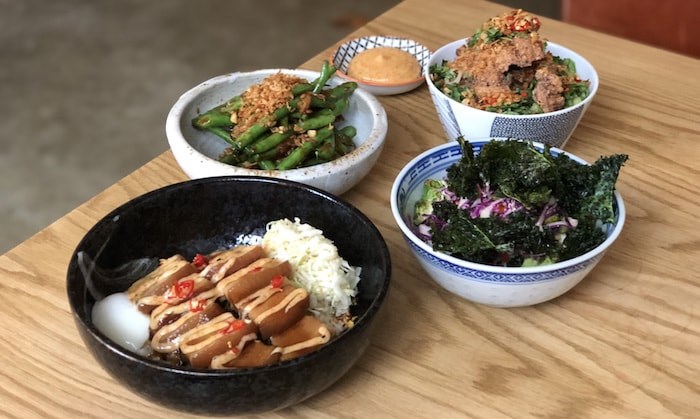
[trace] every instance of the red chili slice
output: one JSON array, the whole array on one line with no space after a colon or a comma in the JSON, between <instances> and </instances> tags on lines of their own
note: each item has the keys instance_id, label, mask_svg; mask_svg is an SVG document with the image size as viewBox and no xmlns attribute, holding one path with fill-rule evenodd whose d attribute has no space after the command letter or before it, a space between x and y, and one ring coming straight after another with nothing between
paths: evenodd
<instances>
[{"instance_id":1,"label":"red chili slice","mask_svg":"<svg viewBox=\"0 0 700 419\"><path fill-rule=\"evenodd\" d=\"M194 280L190 279L187 279L176 282L164 295L166 303L171 304L177 303L181 301L189 298L193 295L194 291Z\"/></svg>"},{"instance_id":2,"label":"red chili slice","mask_svg":"<svg viewBox=\"0 0 700 419\"><path fill-rule=\"evenodd\" d=\"M189 302L189 311L193 313L198 313L203 311L205 306L205 300L197 299L191 299Z\"/></svg>"},{"instance_id":3,"label":"red chili slice","mask_svg":"<svg viewBox=\"0 0 700 419\"><path fill-rule=\"evenodd\" d=\"M529 30L532 25L529 21L523 19L515 24L515 31L521 32L525 32Z\"/></svg>"},{"instance_id":4,"label":"red chili slice","mask_svg":"<svg viewBox=\"0 0 700 419\"><path fill-rule=\"evenodd\" d=\"M228 324L226 328L220 330L218 333L223 335L232 333L236 331L240 330L244 328L246 324L243 320L238 319L228 322Z\"/></svg>"},{"instance_id":5,"label":"red chili slice","mask_svg":"<svg viewBox=\"0 0 700 419\"><path fill-rule=\"evenodd\" d=\"M202 268L206 266L209 262L206 256L202 254L198 253L194 256L192 263L198 268Z\"/></svg>"},{"instance_id":6,"label":"red chili slice","mask_svg":"<svg viewBox=\"0 0 700 419\"><path fill-rule=\"evenodd\" d=\"M533 17L532 22L532 24L534 28L534 30L538 30L540 28L541 24L538 18L537 17Z\"/></svg>"},{"instance_id":7,"label":"red chili slice","mask_svg":"<svg viewBox=\"0 0 700 419\"><path fill-rule=\"evenodd\" d=\"M507 16L505 20L506 22L507 28L512 31L514 30L514 25L515 17L511 15L509 16Z\"/></svg>"},{"instance_id":8,"label":"red chili slice","mask_svg":"<svg viewBox=\"0 0 700 419\"><path fill-rule=\"evenodd\" d=\"M284 280L284 277L281 275L277 275L271 279L270 284L272 288L281 288L283 284Z\"/></svg>"}]
</instances>

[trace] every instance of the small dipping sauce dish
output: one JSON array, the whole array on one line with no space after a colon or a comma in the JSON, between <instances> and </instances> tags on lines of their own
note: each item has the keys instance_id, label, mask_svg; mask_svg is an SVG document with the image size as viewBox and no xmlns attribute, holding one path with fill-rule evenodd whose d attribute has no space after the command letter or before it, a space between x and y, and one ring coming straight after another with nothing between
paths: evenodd
<instances>
[{"instance_id":1,"label":"small dipping sauce dish","mask_svg":"<svg viewBox=\"0 0 700 419\"><path fill-rule=\"evenodd\" d=\"M431 57L431 51L426 47L411 39L388 36L368 36L350 40L343 43L333 52L330 60L337 69L337 75L347 80L357 82L360 87L376 95L390 95L403 93L416 88L424 81L422 70Z\"/></svg>"},{"instance_id":2,"label":"small dipping sauce dish","mask_svg":"<svg viewBox=\"0 0 700 419\"><path fill-rule=\"evenodd\" d=\"M390 47L375 47L377 48L368 49L357 54L351 61L348 68L348 76L364 81L380 83L389 83L394 84L411 82L421 75L421 68L419 63L415 57L408 52L398 48Z\"/></svg>"}]
</instances>

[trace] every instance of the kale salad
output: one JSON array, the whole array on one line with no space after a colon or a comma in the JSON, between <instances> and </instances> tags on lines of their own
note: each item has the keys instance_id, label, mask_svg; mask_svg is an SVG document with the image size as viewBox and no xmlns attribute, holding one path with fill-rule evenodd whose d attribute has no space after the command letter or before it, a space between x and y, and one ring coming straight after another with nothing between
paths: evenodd
<instances>
[{"instance_id":1,"label":"kale salad","mask_svg":"<svg viewBox=\"0 0 700 419\"><path fill-rule=\"evenodd\" d=\"M548 145L541 152L530 142L512 139L492 140L484 145L479 153L475 154L472 144L459 137L462 150L461 160L449 167L445 179L429 179L424 182L421 198L416 204L413 221L418 235L436 250L467 261L495 266L522 267L550 264L574 258L595 248L607 238L602 226L615 222L614 191L619 171L628 158L624 153L601 157L591 165L581 164L564 154L553 155Z\"/></svg>"}]
</instances>

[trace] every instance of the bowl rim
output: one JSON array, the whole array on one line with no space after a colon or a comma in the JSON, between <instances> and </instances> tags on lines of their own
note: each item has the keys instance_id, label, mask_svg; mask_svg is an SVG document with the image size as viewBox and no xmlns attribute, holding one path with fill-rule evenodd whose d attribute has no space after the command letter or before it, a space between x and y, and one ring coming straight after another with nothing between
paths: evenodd
<instances>
[{"instance_id":1,"label":"bowl rim","mask_svg":"<svg viewBox=\"0 0 700 419\"><path fill-rule=\"evenodd\" d=\"M617 220L614 225L613 229L604 241L593 249L577 257L547 265L527 267L506 267L487 265L464 260L435 250L415 234L405 221L398 204L398 198L401 184L408 174L419 162L432 155L445 149L452 148L459 149L461 154L461 147L457 141L451 141L428 149L411 160L403 167L393 182L390 199L392 213L395 220L405 238L428 254L447 263L472 270L492 273L517 275L545 273L569 268L582 263L599 255L608 249L621 233L626 219L626 209L621 195L616 188L613 195L618 209ZM586 160L556 147L550 147L550 150L558 154L564 154L581 164L589 164ZM472 144L484 144L493 139L501 141L506 139L502 137L470 140ZM541 151L544 147L544 143L530 142Z\"/></svg>"},{"instance_id":2,"label":"bowl rim","mask_svg":"<svg viewBox=\"0 0 700 419\"><path fill-rule=\"evenodd\" d=\"M368 81L350 76L339 68L337 68L336 72L338 76L347 80L355 82L359 84L381 88L393 88L410 86L414 84L419 85L426 80L425 79L422 69L417 77L411 80L399 83L380 82ZM416 46L424 48L428 51L430 55L426 61L430 62L434 53L425 45L411 38L399 36L379 35L370 35L357 37L343 41L336 47L332 51L329 56L329 60L332 64L336 56L341 47L352 42L357 42L364 39L373 39L382 38L392 40L402 40L414 42ZM380 47L380 44L363 50L363 51ZM398 47L393 47L407 52L405 49Z\"/></svg>"},{"instance_id":3,"label":"bowl rim","mask_svg":"<svg viewBox=\"0 0 700 419\"><path fill-rule=\"evenodd\" d=\"M368 137L357 147L349 153L325 163L285 170L250 169L224 163L202 153L191 145L187 138L183 134L180 124L187 107L204 93L215 89L219 86L241 77L269 76L280 72L306 78L311 81L321 73L317 71L302 69L273 68L228 73L208 79L191 88L181 95L171 107L166 118L166 136L172 150L174 144L185 149L188 153L198 156L206 163L214 166L219 171L231 171L231 175L244 174L282 178L306 178L324 175L344 170L349 166L343 163L351 163L355 159L363 159L372 154L384 144L388 128L388 121L386 111L377 98L370 93L361 89L356 89L352 95L368 105L370 109L366 114L371 117L372 123Z\"/></svg>"},{"instance_id":4,"label":"bowl rim","mask_svg":"<svg viewBox=\"0 0 700 419\"><path fill-rule=\"evenodd\" d=\"M589 79L591 88L586 98L577 104L555 111L536 114L518 115L501 113L483 110L469 106L463 103L455 101L435 86L430 76L430 66L434 64L436 59L442 52L455 50L460 46L466 44L470 38L468 37L452 41L439 47L432 55L423 69L423 75L430 90L436 92L449 101L474 111L501 118L516 119L523 119L544 118L570 112L571 111L588 105L594 98L599 88L600 82L599 76L596 69L586 58L574 51L560 44L548 41L546 41L546 50L549 51L551 47L564 52L569 56L573 58L577 65L577 74L579 71L578 66L581 62L590 70L592 77Z\"/></svg>"},{"instance_id":5,"label":"bowl rim","mask_svg":"<svg viewBox=\"0 0 700 419\"><path fill-rule=\"evenodd\" d=\"M321 353L330 350L330 343L338 344L360 330L359 325L372 320L385 303L392 280L392 264L388 246L381 232L368 216L344 199L316 187L292 180L259 176L231 175L186 180L158 188L128 200L105 215L88 230L75 247L69 260L66 275L66 292L70 310L76 322L80 323L86 332L102 346L116 354L121 358L161 371L190 376L209 377L244 376L293 367L295 365L310 362ZM72 274L77 274L79 270L76 262L78 253L88 239L89 234L103 224L110 222L128 207L141 204L162 193L167 193L177 189L186 189L199 184L233 183L249 183L277 184L297 189L307 193L320 196L335 205L339 205L369 226L380 240L381 245L379 250L386 261L386 271L381 286L362 316L357 318L353 327L342 332L321 348L300 357L275 363L268 366L217 370L213 369L199 369L186 366L177 366L153 360L121 346L108 337L97 328L88 316L82 316L83 307L77 307L76 302L72 296L77 279L70 280Z\"/></svg>"}]
</instances>

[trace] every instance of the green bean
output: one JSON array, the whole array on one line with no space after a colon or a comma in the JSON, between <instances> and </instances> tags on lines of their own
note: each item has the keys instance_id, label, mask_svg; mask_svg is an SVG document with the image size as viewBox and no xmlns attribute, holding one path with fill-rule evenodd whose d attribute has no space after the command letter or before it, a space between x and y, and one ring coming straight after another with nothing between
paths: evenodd
<instances>
[{"instance_id":1,"label":"green bean","mask_svg":"<svg viewBox=\"0 0 700 419\"><path fill-rule=\"evenodd\" d=\"M233 141L230 135L230 132L220 127L215 126L211 126L211 127L206 128L206 131L210 132L216 135L228 143L232 145L233 145Z\"/></svg>"},{"instance_id":2,"label":"green bean","mask_svg":"<svg viewBox=\"0 0 700 419\"><path fill-rule=\"evenodd\" d=\"M344 155L348 153L354 149L355 145L352 139L354 136L356 129L352 126L347 126L342 129L334 131L335 135L335 145L336 151L338 155ZM351 136L345 135L349 133L354 135Z\"/></svg>"},{"instance_id":3,"label":"green bean","mask_svg":"<svg viewBox=\"0 0 700 419\"><path fill-rule=\"evenodd\" d=\"M304 132L310 130L318 129L322 128L331 124L335 121L336 117L333 111L329 109L325 109L318 112L311 117L305 120L298 122L295 126L295 131L300 132Z\"/></svg>"},{"instance_id":4,"label":"green bean","mask_svg":"<svg viewBox=\"0 0 700 419\"><path fill-rule=\"evenodd\" d=\"M192 121L192 125L196 128L202 130L211 127L219 127L230 126L232 125L231 118L230 114L225 113L221 111L221 107L217 107L208 111L207 112L196 117Z\"/></svg>"},{"instance_id":5,"label":"green bean","mask_svg":"<svg viewBox=\"0 0 700 419\"><path fill-rule=\"evenodd\" d=\"M319 147L316 151L316 156L321 160L326 161L330 161L335 157L336 151L335 137L332 132Z\"/></svg>"},{"instance_id":6,"label":"green bean","mask_svg":"<svg viewBox=\"0 0 700 419\"><path fill-rule=\"evenodd\" d=\"M277 170L286 170L294 168L300 165L309 154L317 147L318 143L317 141L307 141L295 149L277 165Z\"/></svg>"},{"instance_id":7,"label":"green bean","mask_svg":"<svg viewBox=\"0 0 700 419\"><path fill-rule=\"evenodd\" d=\"M343 97L349 96L357 89L358 85L356 82L345 82L333 88L326 92L327 100L335 101Z\"/></svg>"},{"instance_id":8,"label":"green bean","mask_svg":"<svg viewBox=\"0 0 700 419\"><path fill-rule=\"evenodd\" d=\"M221 111L226 113L231 114L237 111L241 108L243 104L243 100L241 96L239 95L231 99L225 104L220 108Z\"/></svg>"},{"instance_id":9,"label":"green bean","mask_svg":"<svg viewBox=\"0 0 700 419\"><path fill-rule=\"evenodd\" d=\"M274 148L285 140L289 138L293 134L293 130L289 129L283 132L277 132L273 133L266 137L254 143L250 148L252 152L257 154L262 153Z\"/></svg>"},{"instance_id":10,"label":"green bean","mask_svg":"<svg viewBox=\"0 0 700 419\"><path fill-rule=\"evenodd\" d=\"M259 137L265 133L269 128L264 120L269 118L262 118L264 119L257 123L252 126L241 135L234 139L234 147L238 149L242 149L253 142Z\"/></svg>"},{"instance_id":11,"label":"green bean","mask_svg":"<svg viewBox=\"0 0 700 419\"><path fill-rule=\"evenodd\" d=\"M335 152L340 156L347 154L353 150L353 148L347 146L347 145L340 141L336 141L335 144Z\"/></svg>"},{"instance_id":12,"label":"green bean","mask_svg":"<svg viewBox=\"0 0 700 419\"><path fill-rule=\"evenodd\" d=\"M255 162L259 162L263 160L275 160L280 154L279 150L276 146L275 148L269 150L265 152L248 156L249 159Z\"/></svg>"},{"instance_id":13,"label":"green bean","mask_svg":"<svg viewBox=\"0 0 700 419\"><path fill-rule=\"evenodd\" d=\"M310 83L301 83L296 85L292 87L292 93L294 97L296 97L304 93L311 92L314 88L315 84L318 80L317 78L314 82Z\"/></svg>"},{"instance_id":14,"label":"green bean","mask_svg":"<svg viewBox=\"0 0 700 419\"><path fill-rule=\"evenodd\" d=\"M329 60L324 60L319 78L315 82L312 92L315 93L319 93L325 86L325 85L335 72L336 68L327 61Z\"/></svg>"},{"instance_id":15,"label":"green bean","mask_svg":"<svg viewBox=\"0 0 700 419\"><path fill-rule=\"evenodd\" d=\"M227 148L219 157L219 161L226 164L234 165L240 162L240 158L238 154L231 148Z\"/></svg>"},{"instance_id":16,"label":"green bean","mask_svg":"<svg viewBox=\"0 0 700 419\"><path fill-rule=\"evenodd\" d=\"M268 160L260 160L262 161L258 161L257 163L260 168L264 170L275 170L276 168L275 164L272 161Z\"/></svg>"},{"instance_id":17,"label":"green bean","mask_svg":"<svg viewBox=\"0 0 700 419\"><path fill-rule=\"evenodd\" d=\"M332 108L333 106L333 102L321 98L317 96L312 96L311 101L311 107L314 108Z\"/></svg>"},{"instance_id":18,"label":"green bean","mask_svg":"<svg viewBox=\"0 0 700 419\"><path fill-rule=\"evenodd\" d=\"M234 147L241 149L251 144L268 130L270 125L273 125L275 122L288 115L297 107L298 103L298 98L291 101L275 110L272 114L262 118L243 133L234 139Z\"/></svg>"},{"instance_id":19,"label":"green bean","mask_svg":"<svg viewBox=\"0 0 700 419\"><path fill-rule=\"evenodd\" d=\"M341 136L337 136L335 143L335 150L337 154L341 156L350 153L354 148L354 143L347 141L347 137Z\"/></svg>"},{"instance_id":20,"label":"green bean","mask_svg":"<svg viewBox=\"0 0 700 419\"><path fill-rule=\"evenodd\" d=\"M335 116L339 116L346 111L349 106L349 99L346 95L346 97L342 97L340 98L334 103L333 112Z\"/></svg>"},{"instance_id":21,"label":"green bean","mask_svg":"<svg viewBox=\"0 0 700 419\"><path fill-rule=\"evenodd\" d=\"M326 85L337 69L328 61L324 62L318 77L311 82L300 83L292 87L293 98L286 104L276 109L273 113L262 118L236 137L232 139L231 128L236 124L231 122L231 116L237 112L244 103L240 95L232 98L223 105L211 109L192 120L193 125L198 129L209 131L231 145L218 159L222 162L243 167L286 170L304 165L316 164L331 160L355 148L352 138L356 135L356 130L351 126L338 129L333 126L339 116L346 112L350 102L349 98L357 87L356 82L346 82L331 88ZM310 133L309 140L298 146L294 145L295 133ZM297 109L302 95L309 94L304 100L310 99L309 109L301 112Z\"/></svg>"},{"instance_id":22,"label":"green bean","mask_svg":"<svg viewBox=\"0 0 700 419\"><path fill-rule=\"evenodd\" d=\"M283 160L278 163L277 168L279 170L286 170L294 168L298 166L306 159L309 154L321 144L323 143L328 136L332 135L332 129L327 127L317 131L317 132L315 137L310 141L306 141L296 148L287 156Z\"/></svg>"},{"instance_id":23,"label":"green bean","mask_svg":"<svg viewBox=\"0 0 700 419\"><path fill-rule=\"evenodd\" d=\"M345 136L351 139L353 139L356 135L356 129L353 125L349 125L340 129L340 132Z\"/></svg>"}]
</instances>

